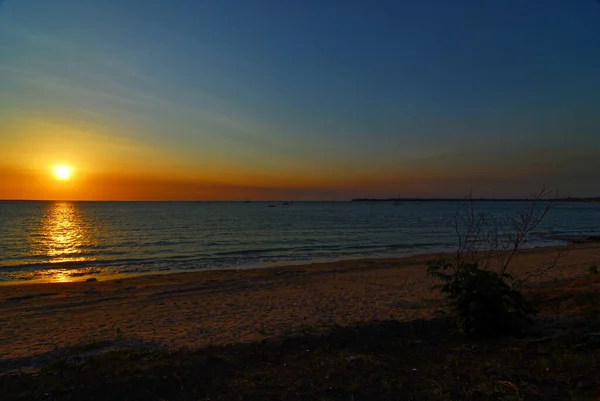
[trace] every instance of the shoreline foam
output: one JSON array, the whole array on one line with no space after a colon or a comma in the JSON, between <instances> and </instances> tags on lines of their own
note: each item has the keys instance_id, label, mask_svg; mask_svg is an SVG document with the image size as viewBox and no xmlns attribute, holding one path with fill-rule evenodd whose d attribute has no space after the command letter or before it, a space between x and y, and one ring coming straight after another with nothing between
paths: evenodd
<instances>
[{"instance_id":1,"label":"shoreline foam","mask_svg":"<svg viewBox=\"0 0 600 401\"><path fill-rule=\"evenodd\" d=\"M115 261L105 261L67 262L66 267L61 263L46 263L44 269L32 270L32 274L38 274L39 278L0 279L0 286L14 285L75 282L95 278L99 281L116 280L137 276L203 272L204 271L227 270L245 270L279 268L289 266L301 266L305 265L335 263L343 261L379 259L403 259L434 254L439 255L446 254L450 255L454 246L422 247L420 252L407 245L405 249L411 249L410 252L401 253L390 251L370 254L362 252L347 255L302 257L278 260L261 260L250 262L235 260L225 263L214 263L205 267L183 267L175 260L167 260L160 262L166 265L171 265L171 267L146 266L152 264L150 260L124 267L115 265ZM523 249L545 248L552 248L566 245L570 243L584 243L596 241L581 240L581 238L597 238L593 236L587 237L581 236L567 236L553 238L545 243L541 242L532 242L523 247ZM14 266L14 271L21 267L27 272L28 265ZM387 246L391 249L403 246ZM204 259L197 259L190 262L198 262ZM0 278L2 274L2 267L0 267Z\"/></svg>"}]
</instances>

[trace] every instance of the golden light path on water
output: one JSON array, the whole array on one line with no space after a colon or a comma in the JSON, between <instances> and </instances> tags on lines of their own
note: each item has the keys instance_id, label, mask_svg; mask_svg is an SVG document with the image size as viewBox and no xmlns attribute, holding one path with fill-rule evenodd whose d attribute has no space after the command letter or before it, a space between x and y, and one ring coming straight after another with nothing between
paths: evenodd
<instances>
[{"instance_id":1,"label":"golden light path on water","mask_svg":"<svg viewBox=\"0 0 600 401\"><path fill-rule=\"evenodd\" d=\"M73 202L55 202L49 204L45 211L38 236L36 254L50 256L50 263L69 263L89 261L94 259L84 256L82 249L89 245L93 240L90 224L82 217L81 212ZM50 268L43 272L43 281L60 282L74 281L79 277L86 274L90 269L64 268Z\"/></svg>"}]
</instances>

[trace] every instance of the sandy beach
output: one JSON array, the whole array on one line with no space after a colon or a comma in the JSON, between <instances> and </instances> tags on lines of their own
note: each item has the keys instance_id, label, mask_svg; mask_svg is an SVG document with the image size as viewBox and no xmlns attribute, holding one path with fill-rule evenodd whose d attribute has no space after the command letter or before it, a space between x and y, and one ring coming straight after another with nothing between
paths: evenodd
<instances>
[{"instance_id":1,"label":"sandy beach","mask_svg":"<svg viewBox=\"0 0 600 401\"><path fill-rule=\"evenodd\" d=\"M33 365L60 349L86 343L102 343L109 347L141 344L174 347L197 347L252 341L294 334L323 331L334 325L349 325L362 322L393 319L404 321L436 317L444 307L441 299L431 288L434 281L425 274L426 263L444 255L436 254L397 259L368 259L264 269L210 271L133 277L109 281L11 285L0 287L0 370ZM555 269L532 281L532 286L585 275L589 266L600 261L600 244L571 244ZM516 276L522 275L551 259L560 248L548 247L522 250L513 262L512 269Z\"/></svg>"}]
</instances>

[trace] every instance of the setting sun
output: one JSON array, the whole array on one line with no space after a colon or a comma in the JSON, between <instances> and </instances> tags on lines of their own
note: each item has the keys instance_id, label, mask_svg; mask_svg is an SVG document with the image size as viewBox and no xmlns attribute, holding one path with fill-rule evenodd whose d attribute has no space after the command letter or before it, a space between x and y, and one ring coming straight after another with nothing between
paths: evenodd
<instances>
[{"instance_id":1,"label":"setting sun","mask_svg":"<svg viewBox=\"0 0 600 401\"><path fill-rule=\"evenodd\" d=\"M54 177L60 180L67 180L71 177L72 173L72 171L71 167L63 165L58 165L60 166L55 166L53 169Z\"/></svg>"}]
</instances>

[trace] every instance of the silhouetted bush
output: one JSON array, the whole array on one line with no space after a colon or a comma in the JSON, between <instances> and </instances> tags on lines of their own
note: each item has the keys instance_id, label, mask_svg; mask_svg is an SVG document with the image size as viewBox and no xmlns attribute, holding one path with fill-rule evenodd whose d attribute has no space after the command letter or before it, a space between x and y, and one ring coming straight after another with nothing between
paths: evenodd
<instances>
[{"instance_id":1,"label":"silhouetted bush","mask_svg":"<svg viewBox=\"0 0 600 401\"><path fill-rule=\"evenodd\" d=\"M442 260L429 263L427 273L442 283L435 286L445 298L461 329L468 335L484 336L516 333L535 311L531 304L527 301L520 290L523 284L532 278L542 276L555 267L566 250L559 249L554 258L544 265L531 268L526 275L516 278L509 271L510 265L516 254L529 240L532 233L539 226L558 198L550 196L550 192L544 187L539 193L531 197L529 205L523 210L500 219L489 213L476 213L472 199L467 209L457 210L454 221L458 242L457 249L451 261Z\"/></svg>"},{"instance_id":2,"label":"silhouetted bush","mask_svg":"<svg viewBox=\"0 0 600 401\"><path fill-rule=\"evenodd\" d=\"M464 262L457 266L444 260L429 263L427 273L431 276L439 279L443 282L435 286L444 296L462 331L468 335L479 336L490 336L513 333L520 328L523 321L527 320L535 311L531 304L525 300L524 296L510 284L514 278L506 272L501 275L494 271L479 269L477 262Z\"/></svg>"}]
</instances>

